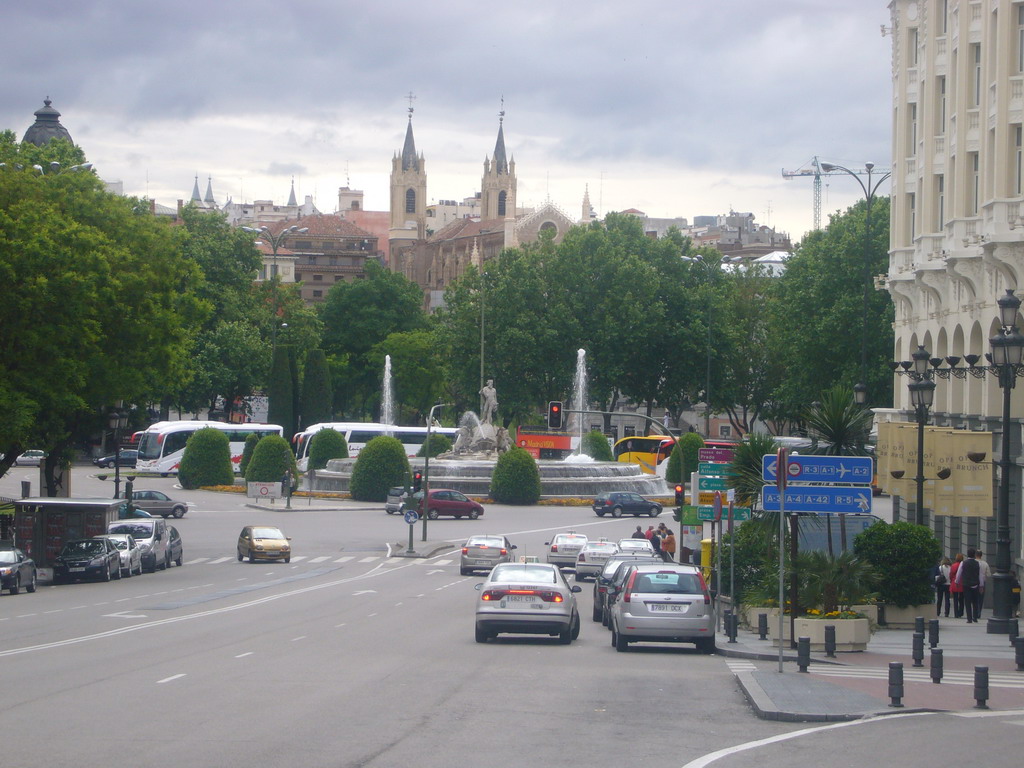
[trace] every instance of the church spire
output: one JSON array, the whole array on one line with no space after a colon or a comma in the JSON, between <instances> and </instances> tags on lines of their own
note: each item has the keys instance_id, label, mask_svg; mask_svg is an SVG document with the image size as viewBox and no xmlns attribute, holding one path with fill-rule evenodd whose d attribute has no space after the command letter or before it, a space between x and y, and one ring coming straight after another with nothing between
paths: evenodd
<instances>
[{"instance_id":1,"label":"church spire","mask_svg":"<svg viewBox=\"0 0 1024 768\"><path fill-rule=\"evenodd\" d=\"M406 171L411 170L416 171L420 171L415 145L411 121L413 112L413 106L408 107L408 120L406 136L402 152L401 170Z\"/></svg>"},{"instance_id":2,"label":"church spire","mask_svg":"<svg viewBox=\"0 0 1024 768\"><path fill-rule=\"evenodd\" d=\"M208 179L208 184L204 200L205 203L214 204L215 200L212 189L212 175Z\"/></svg>"},{"instance_id":3,"label":"church spire","mask_svg":"<svg viewBox=\"0 0 1024 768\"><path fill-rule=\"evenodd\" d=\"M294 176L291 182L291 189L287 205L290 206L296 206L297 204L294 186Z\"/></svg>"},{"instance_id":4,"label":"church spire","mask_svg":"<svg viewBox=\"0 0 1024 768\"><path fill-rule=\"evenodd\" d=\"M495 171L499 174L508 174L509 169L507 159L503 131L503 121L505 114L503 107L503 96L502 98L502 108L499 113L499 129L494 152L494 165Z\"/></svg>"},{"instance_id":5,"label":"church spire","mask_svg":"<svg viewBox=\"0 0 1024 768\"><path fill-rule=\"evenodd\" d=\"M191 196L191 200L195 202L202 202L202 198L200 194L198 183L198 173L195 177L194 188Z\"/></svg>"}]
</instances>

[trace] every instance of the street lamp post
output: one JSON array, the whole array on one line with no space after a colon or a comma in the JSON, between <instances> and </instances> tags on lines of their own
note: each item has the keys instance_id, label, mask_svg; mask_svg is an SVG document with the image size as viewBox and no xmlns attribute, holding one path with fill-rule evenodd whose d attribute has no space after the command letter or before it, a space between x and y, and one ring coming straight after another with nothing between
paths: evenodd
<instances>
[{"instance_id":1,"label":"street lamp post","mask_svg":"<svg viewBox=\"0 0 1024 768\"><path fill-rule=\"evenodd\" d=\"M711 385L712 351L712 302L709 297L706 306L706 317L707 335L706 342L705 401L705 438L710 438L710 425L711 405L710 401ZM710 278L712 268L718 268L719 265L708 261L702 254L694 257L685 256L681 257L684 262L691 264L701 264ZM728 261L734 261L731 257Z\"/></svg>"},{"instance_id":2,"label":"street lamp post","mask_svg":"<svg viewBox=\"0 0 1024 768\"><path fill-rule=\"evenodd\" d=\"M920 346L913 354L913 378L908 386L912 406L914 407L917 425L917 457L915 515L915 522L919 525L924 525L924 428L927 424L929 411L934 401L935 382L931 379L928 371L929 353Z\"/></svg>"},{"instance_id":3,"label":"street lamp post","mask_svg":"<svg viewBox=\"0 0 1024 768\"><path fill-rule=\"evenodd\" d=\"M481 271L480 276L480 364L479 376L480 408L479 413L483 413L484 399L482 392L484 385L485 349L485 300L486 282L489 275L486 271Z\"/></svg>"},{"instance_id":4,"label":"street lamp post","mask_svg":"<svg viewBox=\"0 0 1024 768\"><path fill-rule=\"evenodd\" d=\"M446 407L452 405L439 402L432 406L429 412L427 423L427 431L424 455L424 468L422 488L423 493L422 520L422 541L427 541L427 520L429 508L429 463L431 444L431 437L432 425L434 422L434 413L437 408Z\"/></svg>"},{"instance_id":5,"label":"street lamp post","mask_svg":"<svg viewBox=\"0 0 1024 768\"><path fill-rule=\"evenodd\" d=\"M108 423L112 432L112 439L114 444L115 490L114 498L118 498L120 494L120 454L121 450L120 435L121 430L127 425L128 414L120 409L118 406L108 413Z\"/></svg>"},{"instance_id":6,"label":"street lamp post","mask_svg":"<svg viewBox=\"0 0 1024 768\"><path fill-rule=\"evenodd\" d=\"M861 173L837 164L821 163L819 168L826 172L838 170L846 173L856 180L862 189L866 202L863 248L863 285L860 381L854 386L854 395L857 403L862 405L866 403L868 394L867 379L867 332L869 293L871 285L870 264L871 214L872 203L881 184L891 176L891 171L886 171L876 179L872 179L874 164L870 162L865 163L866 184L860 177Z\"/></svg>"}]
</instances>

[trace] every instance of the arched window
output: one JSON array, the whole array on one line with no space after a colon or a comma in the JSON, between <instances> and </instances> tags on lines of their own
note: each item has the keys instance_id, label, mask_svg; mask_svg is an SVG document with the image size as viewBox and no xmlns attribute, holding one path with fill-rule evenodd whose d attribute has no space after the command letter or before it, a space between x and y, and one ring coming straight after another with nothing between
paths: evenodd
<instances>
[{"instance_id":1,"label":"arched window","mask_svg":"<svg viewBox=\"0 0 1024 768\"><path fill-rule=\"evenodd\" d=\"M557 235L557 227L552 221L546 221L540 226L539 230L542 231L554 230Z\"/></svg>"},{"instance_id":2,"label":"arched window","mask_svg":"<svg viewBox=\"0 0 1024 768\"><path fill-rule=\"evenodd\" d=\"M406 200L405 213L416 213L416 194L414 189L408 189L406 193Z\"/></svg>"},{"instance_id":3,"label":"arched window","mask_svg":"<svg viewBox=\"0 0 1024 768\"><path fill-rule=\"evenodd\" d=\"M500 191L498 198L498 216L503 218L506 214L506 209L507 191Z\"/></svg>"}]
</instances>

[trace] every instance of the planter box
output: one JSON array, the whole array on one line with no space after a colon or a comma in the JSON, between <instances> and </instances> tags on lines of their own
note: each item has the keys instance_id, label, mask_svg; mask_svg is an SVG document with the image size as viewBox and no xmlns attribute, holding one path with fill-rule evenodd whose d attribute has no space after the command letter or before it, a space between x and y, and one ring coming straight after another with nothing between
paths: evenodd
<instances>
[{"instance_id":1,"label":"planter box","mask_svg":"<svg viewBox=\"0 0 1024 768\"><path fill-rule=\"evenodd\" d=\"M838 619L834 620L797 618L795 622L795 630L797 638L804 637L810 638L810 651L823 652L825 648L825 626L835 626L836 652L848 652L865 651L871 634L869 619Z\"/></svg>"},{"instance_id":2,"label":"planter box","mask_svg":"<svg viewBox=\"0 0 1024 768\"><path fill-rule=\"evenodd\" d=\"M759 614L764 613L768 615L769 627L770 632L772 627L777 625L778 609L773 607L757 606L743 606L741 610L741 623L752 631L757 632ZM879 620L879 609L877 605L872 604L868 605L851 605L852 610L865 616L873 627L877 627ZM926 614L918 613L914 615L928 615ZM911 628L914 623L911 618ZM786 631L788 636L788 627Z\"/></svg>"},{"instance_id":3,"label":"planter box","mask_svg":"<svg viewBox=\"0 0 1024 768\"><path fill-rule=\"evenodd\" d=\"M884 605L880 618L880 624L889 628L900 629L913 629L916 617L923 617L927 623L928 619L936 618L935 603L923 604L925 605L910 606L903 608L888 604Z\"/></svg>"}]
</instances>

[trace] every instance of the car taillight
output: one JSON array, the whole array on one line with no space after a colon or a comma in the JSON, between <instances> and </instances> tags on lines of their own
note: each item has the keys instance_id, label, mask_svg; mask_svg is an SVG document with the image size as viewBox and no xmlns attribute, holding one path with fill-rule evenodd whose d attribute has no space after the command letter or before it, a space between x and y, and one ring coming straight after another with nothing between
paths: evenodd
<instances>
[{"instance_id":1,"label":"car taillight","mask_svg":"<svg viewBox=\"0 0 1024 768\"><path fill-rule=\"evenodd\" d=\"M635 570L630 576L628 582L625 587L623 591L623 598L624 602L630 602L630 594L633 588L634 581L636 576Z\"/></svg>"},{"instance_id":2,"label":"car taillight","mask_svg":"<svg viewBox=\"0 0 1024 768\"><path fill-rule=\"evenodd\" d=\"M499 600L507 593L503 590L487 590L482 593L481 599L485 601L492 601Z\"/></svg>"},{"instance_id":3,"label":"car taillight","mask_svg":"<svg viewBox=\"0 0 1024 768\"><path fill-rule=\"evenodd\" d=\"M553 552L557 552L558 550L558 545L556 544L552 544L551 547L550 551Z\"/></svg>"},{"instance_id":4,"label":"car taillight","mask_svg":"<svg viewBox=\"0 0 1024 768\"><path fill-rule=\"evenodd\" d=\"M506 556L508 554L506 548L502 548L500 551L500 555L502 556Z\"/></svg>"},{"instance_id":5,"label":"car taillight","mask_svg":"<svg viewBox=\"0 0 1024 768\"><path fill-rule=\"evenodd\" d=\"M698 577L699 577L703 593L705 605L711 605L711 598L710 593L704 578L702 572L698 571Z\"/></svg>"},{"instance_id":6,"label":"car taillight","mask_svg":"<svg viewBox=\"0 0 1024 768\"><path fill-rule=\"evenodd\" d=\"M578 556L578 562L586 562L586 558L584 553L581 552Z\"/></svg>"},{"instance_id":7,"label":"car taillight","mask_svg":"<svg viewBox=\"0 0 1024 768\"><path fill-rule=\"evenodd\" d=\"M611 506L612 504L612 500L610 499L606 499L604 503L606 507L607 506Z\"/></svg>"},{"instance_id":8,"label":"car taillight","mask_svg":"<svg viewBox=\"0 0 1024 768\"><path fill-rule=\"evenodd\" d=\"M468 553L468 547L463 547L461 551L462 554L465 555Z\"/></svg>"}]
</instances>

